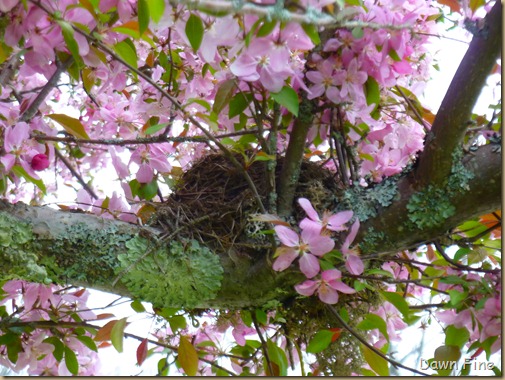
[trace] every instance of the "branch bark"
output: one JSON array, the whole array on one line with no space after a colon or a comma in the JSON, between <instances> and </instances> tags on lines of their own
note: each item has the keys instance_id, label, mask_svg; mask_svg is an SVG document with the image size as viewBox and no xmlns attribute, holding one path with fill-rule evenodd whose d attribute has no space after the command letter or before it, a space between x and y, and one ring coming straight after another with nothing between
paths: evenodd
<instances>
[{"instance_id":1,"label":"branch bark","mask_svg":"<svg viewBox=\"0 0 505 380\"><path fill-rule=\"evenodd\" d=\"M472 110L479 96L488 76L500 55L502 37L501 27L502 5L498 0L485 18L484 27L474 37L459 67L443 100L432 127L427 136L424 150L419 158L416 174L416 188L421 188L430 184L441 186L450 173L452 163L452 153L461 145L470 121Z\"/></svg>"}]
</instances>

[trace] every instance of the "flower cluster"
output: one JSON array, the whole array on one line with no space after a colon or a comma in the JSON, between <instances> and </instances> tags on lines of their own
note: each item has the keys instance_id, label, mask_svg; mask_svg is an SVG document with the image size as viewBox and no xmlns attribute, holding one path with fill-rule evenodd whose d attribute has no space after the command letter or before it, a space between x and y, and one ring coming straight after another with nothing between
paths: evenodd
<instances>
[{"instance_id":1,"label":"flower cluster","mask_svg":"<svg viewBox=\"0 0 505 380\"><path fill-rule=\"evenodd\" d=\"M72 375L65 360L58 359L57 351L66 347L75 354L78 365L78 375L87 376L96 374L100 367L100 362L96 350L90 349L91 336L84 329L80 335L75 333L75 327L64 327L65 322L77 322L96 319L96 315L85 306L90 293L83 289L73 291L52 285L47 286L18 280L13 280L6 283L3 287L6 296L0 301L0 305L10 305L11 313L2 316L2 320L17 319L19 334L14 334L8 330L4 331L3 337L9 339L9 344L0 350L0 364L15 371L26 369L30 375L68 376ZM52 329L33 329L30 325L37 326L37 322L47 322L57 322ZM73 359L73 355L67 354L69 359ZM11 361L16 356L17 360Z\"/></svg>"},{"instance_id":2,"label":"flower cluster","mask_svg":"<svg viewBox=\"0 0 505 380\"><path fill-rule=\"evenodd\" d=\"M322 219L307 198L300 198L298 202L308 216L298 223L301 230L300 234L285 226L279 225L275 227L275 232L283 245L277 248L275 255L276 259L272 268L277 271L282 271L289 267L298 258L300 270L309 280L294 287L299 294L310 296L316 291L323 302L330 303L338 302L338 291L350 294L356 291L341 281L341 272L336 269L325 270L321 274L320 280L310 280L320 273L321 267L318 259L333 250L336 242L330 237L331 231L338 232L347 230L345 223L349 222L353 216L353 211L345 211L334 214L324 211ZM346 267L350 273L360 275L363 271L363 264L359 256L353 254L349 248L357 233L360 221L356 220L341 249L346 258Z\"/></svg>"}]
</instances>

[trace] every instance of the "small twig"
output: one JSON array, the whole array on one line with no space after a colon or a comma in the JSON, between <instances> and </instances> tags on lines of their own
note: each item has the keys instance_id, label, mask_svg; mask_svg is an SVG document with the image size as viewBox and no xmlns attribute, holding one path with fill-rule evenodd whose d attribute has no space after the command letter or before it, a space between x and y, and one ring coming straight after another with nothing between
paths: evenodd
<instances>
[{"instance_id":1,"label":"small twig","mask_svg":"<svg viewBox=\"0 0 505 380\"><path fill-rule=\"evenodd\" d=\"M73 167L69 161L61 154L57 148L54 149L56 157L62 161L72 174L78 181L93 199L98 199L98 197L94 192L86 183L81 176Z\"/></svg>"},{"instance_id":2,"label":"small twig","mask_svg":"<svg viewBox=\"0 0 505 380\"><path fill-rule=\"evenodd\" d=\"M327 308L345 329L366 347L393 365L393 366L402 368L414 373L425 376L430 376L427 374L412 368L406 366L392 359L386 355L381 351L370 344L345 322L338 313L332 305L326 304Z\"/></svg>"},{"instance_id":3,"label":"small twig","mask_svg":"<svg viewBox=\"0 0 505 380\"><path fill-rule=\"evenodd\" d=\"M31 120L35 115L38 111L40 106L44 101L49 93L58 83L61 74L68 69L73 62L75 60L71 57L61 64L58 60L56 66L56 70L48 81L44 86L37 96L26 110L25 110L18 120L22 121L27 122Z\"/></svg>"},{"instance_id":4,"label":"small twig","mask_svg":"<svg viewBox=\"0 0 505 380\"><path fill-rule=\"evenodd\" d=\"M470 266L458 263L451 259L445 252L445 251L441 245L440 242L437 241L433 242L437 250L448 263L453 266L459 269L461 269L467 271L475 271L487 273L499 273L502 271L499 269L495 270L491 269L487 270L488 269L481 269L473 268Z\"/></svg>"},{"instance_id":5,"label":"small twig","mask_svg":"<svg viewBox=\"0 0 505 380\"><path fill-rule=\"evenodd\" d=\"M254 313L251 313L253 323L260 340L262 347L263 354L267 363L268 369L270 373L269 374L270 376L274 376L273 367L272 368L272 363L269 356L267 345L261 332L255 315Z\"/></svg>"},{"instance_id":6,"label":"small twig","mask_svg":"<svg viewBox=\"0 0 505 380\"><path fill-rule=\"evenodd\" d=\"M419 123L424 127L426 131L429 130L429 127L422 117L419 113L417 109L412 102L406 95L403 91L400 86L396 85L395 87L396 89L407 103L408 106L414 114L418 120Z\"/></svg>"},{"instance_id":7,"label":"small twig","mask_svg":"<svg viewBox=\"0 0 505 380\"><path fill-rule=\"evenodd\" d=\"M449 304L447 303L438 303L436 304L431 304L413 305L409 305L409 309L416 310L422 310L430 308L442 308Z\"/></svg>"},{"instance_id":8,"label":"small twig","mask_svg":"<svg viewBox=\"0 0 505 380\"><path fill-rule=\"evenodd\" d=\"M347 273L342 273L342 276L345 277L353 278L370 280L388 283L393 284L412 284L429 289L433 290L440 293L448 295L449 293L436 288L421 283L421 281L432 280L440 279L442 277L427 277L419 279L400 280L396 280L390 279L386 277L381 277L362 275L355 275Z\"/></svg>"},{"instance_id":9,"label":"small twig","mask_svg":"<svg viewBox=\"0 0 505 380\"><path fill-rule=\"evenodd\" d=\"M141 137L134 139L83 139L72 136L61 137L41 135L39 134L31 134L29 137L41 141L49 141L69 143L105 145L125 146L127 145L156 144L166 142L189 142L204 143L208 142L208 138L204 136L167 137L161 135L153 137ZM224 138L258 133L258 130L250 130L248 131L240 131L223 134L215 136L216 139L222 139Z\"/></svg>"}]
</instances>

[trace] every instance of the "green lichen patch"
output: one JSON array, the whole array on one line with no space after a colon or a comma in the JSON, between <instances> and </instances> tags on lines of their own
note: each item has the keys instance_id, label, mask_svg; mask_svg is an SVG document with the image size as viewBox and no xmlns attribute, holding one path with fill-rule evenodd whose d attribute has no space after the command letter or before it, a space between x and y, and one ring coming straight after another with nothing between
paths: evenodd
<instances>
[{"instance_id":1,"label":"green lichen patch","mask_svg":"<svg viewBox=\"0 0 505 380\"><path fill-rule=\"evenodd\" d=\"M385 243L386 239L386 235L382 232L378 232L372 227L367 230L362 242L359 245L361 252L364 254L376 252L381 245Z\"/></svg>"},{"instance_id":2,"label":"green lichen patch","mask_svg":"<svg viewBox=\"0 0 505 380\"><path fill-rule=\"evenodd\" d=\"M452 156L453 158L453 165L451 169L451 174L448 180L447 189L452 193L456 192L469 191L469 182L475 175L465 167L462 162L463 154L462 149L456 149Z\"/></svg>"},{"instance_id":3,"label":"green lichen patch","mask_svg":"<svg viewBox=\"0 0 505 380\"><path fill-rule=\"evenodd\" d=\"M409 219L417 228L422 229L440 226L444 221L455 213L455 208L452 204L448 193L444 190L430 186L425 190L414 194L410 199L407 205Z\"/></svg>"},{"instance_id":4,"label":"green lichen patch","mask_svg":"<svg viewBox=\"0 0 505 380\"><path fill-rule=\"evenodd\" d=\"M117 260L117 252L124 248L125 242L129 240L135 235L129 234L121 234L114 225L109 225L102 228L91 227L83 222L69 225L61 236L56 236L52 241L41 241L40 244L48 253L44 260L46 266L52 275L60 281L72 280L97 285L109 285L119 264Z\"/></svg>"},{"instance_id":5,"label":"green lichen patch","mask_svg":"<svg viewBox=\"0 0 505 380\"><path fill-rule=\"evenodd\" d=\"M442 188L436 187L430 185L428 188L413 195L407 205L409 219L412 223L411 228L416 227L420 229L431 228L442 225L445 220L455 214L456 209L451 200L454 195L469 190L469 182L475 175L465 167L462 162L463 153L461 149L457 149L453 154L453 164L450 175Z\"/></svg>"},{"instance_id":6,"label":"green lichen patch","mask_svg":"<svg viewBox=\"0 0 505 380\"><path fill-rule=\"evenodd\" d=\"M36 282L47 283L51 282L44 267L40 266L38 262L38 257L32 252L33 241L34 237L32 233L32 229L29 223L22 222L5 213L0 213L0 260L2 267L0 281L12 279L23 279Z\"/></svg>"},{"instance_id":7,"label":"green lichen patch","mask_svg":"<svg viewBox=\"0 0 505 380\"><path fill-rule=\"evenodd\" d=\"M196 239L182 243L172 241L168 247L152 247L147 240L137 236L126 243L127 252L118 256L121 266L117 273L125 272L120 279L134 296L152 303L158 307L185 307L189 308L201 306L204 301L215 298L220 288L223 275L223 270L218 256L206 247L200 246Z\"/></svg>"},{"instance_id":8,"label":"green lichen patch","mask_svg":"<svg viewBox=\"0 0 505 380\"><path fill-rule=\"evenodd\" d=\"M388 207L394 201L398 194L397 181L394 177L387 179L371 188L364 188L360 186L355 186L345 192L343 199L345 205L348 209L352 209L354 213L361 222L363 222L370 218L378 216L379 207Z\"/></svg>"}]
</instances>

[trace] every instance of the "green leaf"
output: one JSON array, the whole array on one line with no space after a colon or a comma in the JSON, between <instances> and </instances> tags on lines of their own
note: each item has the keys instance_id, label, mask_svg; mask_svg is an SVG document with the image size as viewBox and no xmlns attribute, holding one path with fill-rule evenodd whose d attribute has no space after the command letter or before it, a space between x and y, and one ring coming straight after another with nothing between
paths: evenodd
<instances>
[{"instance_id":1,"label":"green leaf","mask_svg":"<svg viewBox=\"0 0 505 380\"><path fill-rule=\"evenodd\" d=\"M27 182L34 183L45 195L47 190L46 189L45 185L42 180L33 178L33 177L29 175L23 167L19 165L14 165L11 170L14 174L25 179Z\"/></svg>"},{"instance_id":2,"label":"green leaf","mask_svg":"<svg viewBox=\"0 0 505 380\"><path fill-rule=\"evenodd\" d=\"M83 125L79 120L64 114L50 114L46 116L62 125L66 132L67 132L75 137L82 139L89 139L89 136L87 134Z\"/></svg>"},{"instance_id":3,"label":"green leaf","mask_svg":"<svg viewBox=\"0 0 505 380\"><path fill-rule=\"evenodd\" d=\"M382 292L382 295L401 312L404 317L404 318L408 318L410 313L409 305L408 304L404 297L400 294L395 292Z\"/></svg>"},{"instance_id":4,"label":"green leaf","mask_svg":"<svg viewBox=\"0 0 505 380\"><path fill-rule=\"evenodd\" d=\"M199 48L203 39L204 29L203 23L201 19L196 14L191 14L186 24L185 31L187 37L194 51L197 51Z\"/></svg>"},{"instance_id":5,"label":"green leaf","mask_svg":"<svg viewBox=\"0 0 505 380\"><path fill-rule=\"evenodd\" d=\"M378 106L380 102L380 91L379 86L377 82L373 77L369 77L366 82L365 84L367 105L375 104L375 106L374 111Z\"/></svg>"},{"instance_id":6,"label":"green leaf","mask_svg":"<svg viewBox=\"0 0 505 380\"><path fill-rule=\"evenodd\" d=\"M57 20L57 22L60 27L61 28L64 40L79 69L84 66L82 59L79 52L79 48L77 43L74 37L74 31L70 23L63 20Z\"/></svg>"},{"instance_id":7,"label":"green leaf","mask_svg":"<svg viewBox=\"0 0 505 380\"><path fill-rule=\"evenodd\" d=\"M398 54L395 49L390 49L389 53L388 54L394 61L399 62L402 60L398 55Z\"/></svg>"},{"instance_id":8,"label":"green leaf","mask_svg":"<svg viewBox=\"0 0 505 380\"><path fill-rule=\"evenodd\" d=\"M328 330L321 330L316 333L311 340L308 345L306 351L313 354L321 352L329 346L332 340L334 333Z\"/></svg>"},{"instance_id":9,"label":"green leaf","mask_svg":"<svg viewBox=\"0 0 505 380\"><path fill-rule=\"evenodd\" d=\"M366 361L375 372L380 376L389 376L389 369L388 362L382 357L367 347L362 345L361 347L362 349L363 355Z\"/></svg>"},{"instance_id":10,"label":"green leaf","mask_svg":"<svg viewBox=\"0 0 505 380\"><path fill-rule=\"evenodd\" d=\"M367 330L378 329L389 342L389 337L388 335L386 322L380 317L377 314L367 313L364 318L357 326L359 328L363 330Z\"/></svg>"},{"instance_id":11,"label":"green leaf","mask_svg":"<svg viewBox=\"0 0 505 380\"><path fill-rule=\"evenodd\" d=\"M97 352L97 347L94 341L91 337L84 335L77 335L76 338L80 341L88 348L93 351Z\"/></svg>"},{"instance_id":12,"label":"green leaf","mask_svg":"<svg viewBox=\"0 0 505 380\"><path fill-rule=\"evenodd\" d=\"M185 317L181 315L177 315L167 319L170 325L171 331L175 332L180 329L182 330L186 328L187 326L187 321Z\"/></svg>"},{"instance_id":13,"label":"green leaf","mask_svg":"<svg viewBox=\"0 0 505 380\"><path fill-rule=\"evenodd\" d=\"M459 360L461 356L461 351L457 346L449 345L439 346L435 351L434 356L434 361L436 362L438 370L437 371L440 376L448 376L452 371L456 364Z\"/></svg>"},{"instance_id":14,"label":"green leaf","mask_svg":"<svg viewBox=\"0 0 505 380\"><path fill-rule=\"evenodd\" d=\"M298 95L295 90L288 86L284 86L278 93L270 93L271 97L278 103L283 106L289 111L296 116L298 116L299 106L299 102Z\"/></svg>"},{"instance_id":15,"label":"green leaf","mask_svg":"<svg viewBox=\"0 0 505 380\"><path fill-rule=\"evenodd\" d=\"M64 347L65 357L65 362L66 366L70 373L74 374L72 375L77 375L78 373L79 368L78 361L76 355L73 350L66 346Z\"/></svg>"},{"instance_id":16,"label":"green leaf","mask_svg":"<svg viewBox=\"0 0 505 380\"><path fill-rule=\"evenodd\" d=\"M197 372L198 368L199 358L196 350L189 340L186 336L180 336L180 342L178 352L178 360L185 373L189 376L195 376Z\"/></svg>"},{"instance_id":17,"label":"green leaf","mask_svg":"<svg viewBox=\"0 0 505 380\"><path fill-rule=\"evenodd\" d=\"M156 23L160 23L159 22L164 13L165 9L165 1L163 0L147 0L148 5L150 12L151 19Z\"/></svg>"},{"instance_id":18,"label":"green leaf","mask_svg":"<svg viewBox=\"0 0 505 380\"><path fill-rule=\"evenodd\" d=\"M450 297L450 304L455 307L457 307L467 298L468 294L467 292L461 292L457 290L448 290L447 292L449 293Z\"/></svg>"},{"instance_id":19,"label":"green leaf","mask_svg":"<svg viewBox=\"0 0 505 380\"><path fill-rule=\"evenodd\" d=\"M243 113L250 103L253 97L251 93L245 93L239 92L233 97L231 99L229 103L228 117L231 119L232 118Z\"/></svg>"},{"instance_id":20,"label":"green leaf","mask_svg":"<svg viewBox=\"0 0 505 380\"><path fill-rule=\"evenodd\" d=\"M138 190L138 196L143 199L148 201L152 199L157 193L158 189L158 185L157 178L153 178L153 180L152 181L148 183L144 183L140 184L140 186Z\"/></svg>"},{"instance_id":21,"label":"green leaf","mask_svg":"<svg viewBox=\"0 0 505 380\"><path fill-rule=\"evenodd\" d=\"M267 349L269 356L270 360L278 366L278 371L277 376L287 376L288 361L284 350L279 347L269 339L267 341ZM273 375L275 374L270 374Z\"/></svg>"},{"instance_id":22,"label":"green leaf","mask_svg":"<svg viewBox=\"0 0 505 380\"><path fill-rule=\"evenodd\" d=\"M256 309L255 311L255 315L257 320L259 324L265 326L267 325L268 317L265 311L261 309Z\"/></svg>"},{"instance_id":23,"label":"green leaf","mask_svg":"<svg viewBox=\"0 0 505 380\"><path fill-rule=\"evenodd\" d=\"M128 38L114 45L114 49L117 54L129 65L135 69L139 68L138 67L137 62L137 56L136 49L132 41ZM137 77L135 73L133 73L136 79Z\"/></svg>"},{"instance_id":24,"label":"green leaf","mask_svg":"<svg viewBox=\"0 0 505 380\"><path fill-rule=\"evenodd\" d=\"M340 315L344 322L348 323L350 318L349 319L349 314L346 308L344 307L342 307L339 311L339 315Z\"/></svg>"},{"instance_id":25,"label":"green leaf","mask_svg":"<svg viewBox=\"0 0 505 380\"><path fill-rule=\"evenodd\" d=\"M240 313L241 318L245 325L251 328L252 322L253 324L251 312L247 310L241 310Z\"/></svg>"},{"instance_id":26,"label":"green leaf","mask_svg":"<svg viewBox=\"0 0 505 380\"><path fill-rule=\"evenodd\" d=\"M321 41L319 35L318 28L316 25L310 24L302 24L303 29L314 45L318 45Z\"/></svg>"},{"instance_id":27,"label":"green leaf","mask_svg":"<svg viewBox=\"0 0 505 380\"><path fill-rule=\"evenodd\" d=\"M150 15L149 12L149 7L147 1L148 0L138 0L137 6L137 10L139 27L139 32L141 36L147 29L149 24Z\"/></svg>"},{"instance_id":28,"label":"green leaf","mask_svg":"<svg viewBox=\"0 0 505 380\"><path fill-rule=\"evenodd\" d=\"M60 362L63 358L65 346L61 340L55 336L45 338L43 342L46 343L52 344L54 346L53 355L56 360L56 361Z\"/></svg>"},{"instance_id":29,"label":"green leaf","mask_svg":"<svg viewBox=\"0 0 505 380\"><path fill-rule=\"evenodd\" d=\"M218 88L216 93L212 110L214 112L218 115L222 110L230 101L233 95L234 90L235 86L235 79L229 79L220 84Z\"/></svg>"},{"instance_id":30,"label":"green leaf","mask_svg":"<svg viewBox=\"0 0 505 380\"><path fill-rule=\"evenodd\" d=\"M470 335L469 331L465 328L457 328L453 325L449 325L445 331L446 336L445 341L446 346L456 346L462 348L469 340Z\"/></svg>"},{"instance_id":31,"label":"green leaf","mask_svg":"<svg viewBox=\"0 0 505 380\"><path fill-rule=\"evenodd\" d=\"M145 135L150 135L155 133L167 127L168 125L168 123L163 123L159 124L156 124L149 127L144 131Z\"/></svg>"},{"instance_id":32,"label":"green leaf","mask_svg":"<svg viewBox=\"0 0 505 380\"><path fill-rule=\"evenodd\" d=\"M352 36L356 39L361 39L364 35L364 33L363 28L358 26L358 27L353 28L351 34L352 32Z\"/></svg>"},{"instance_id":33,"label":"green leaf","mask_svg":"<svg viewBox=\"0 0 505 380\"><path fill-rule=\"evenodd\" d=\"M277 24L277 20L274 19L270 21L268 21L265 19L262 24L257 33L257 37L263 37L269 35L273 30Z\"/></svg>"},{"instance_id":34,"label":"green leaf","mask_svg":"<svg viewBox=\"0 0 505 380\"><path fill-rule=\"evenodd\" d=\"M126 317L117 321L114 325L111 330L110 336L111 342L112 344L119 353L123 352L123 347L124 331L127 323L127 319Z\"/></svg>"},{"instance_id":35,"label":"green leaf","mask_svg":"<svg viewBox=\"0 0 505 380\"><path fill-rule=\"evenodd\" d=\"M141 313L146 311L145 308L142 303L138 300L134 300L130 305L133 310L138 313Z\"/></svg>"}]
</instances>

